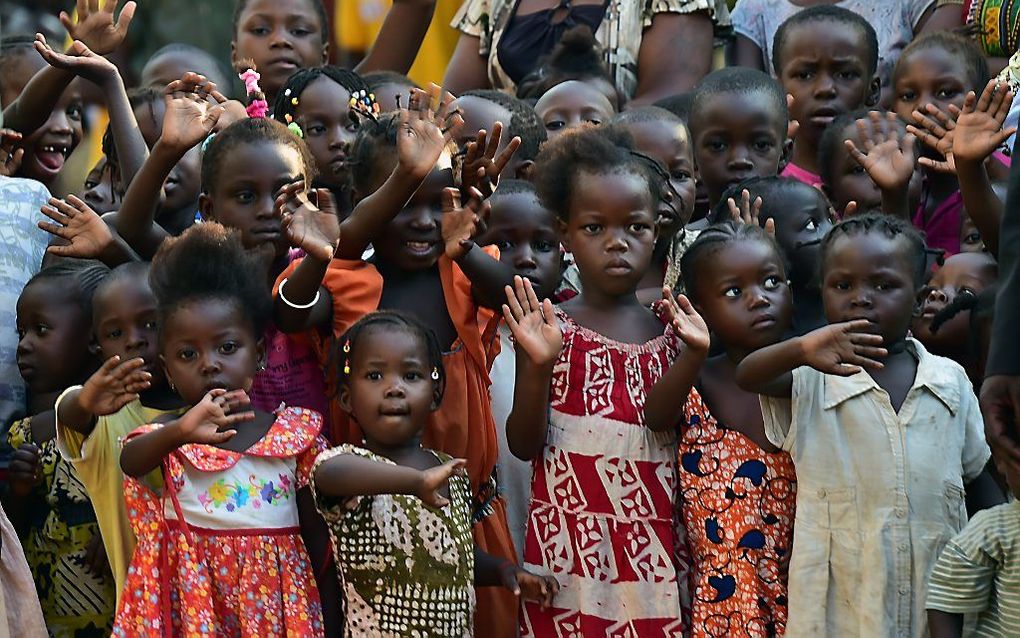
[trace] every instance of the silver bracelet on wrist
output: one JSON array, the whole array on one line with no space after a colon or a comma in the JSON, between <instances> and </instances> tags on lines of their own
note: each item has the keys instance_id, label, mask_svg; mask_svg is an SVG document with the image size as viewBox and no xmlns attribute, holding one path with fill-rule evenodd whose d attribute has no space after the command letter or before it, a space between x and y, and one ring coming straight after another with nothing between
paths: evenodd
<instances>
[{"instance_id":1,"label":"silver bracelet on wrist","mask_svg":"<svg viewBox=\"0 0 1020 638\"><path fill-rule=\"evenodd\" d=\"M284 278L281 282L278 291L279 298L288 306L294 309L301 310L306 310L311 308L320 300L321 290L317 290L313 299L306 304L296 304L287 299L284 293L285 284L288 282L288 278Z\"/></svg>"}]
</instances>

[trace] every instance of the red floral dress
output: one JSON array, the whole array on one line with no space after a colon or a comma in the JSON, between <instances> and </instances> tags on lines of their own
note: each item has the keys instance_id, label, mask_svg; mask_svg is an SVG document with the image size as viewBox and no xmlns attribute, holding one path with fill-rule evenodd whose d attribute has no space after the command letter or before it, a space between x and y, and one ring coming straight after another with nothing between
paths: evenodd
<instances>
[{"instance_id":1,"label":"red floral dress","mask_svg":"<svg viewBox=\"0 0 1020 638\"><path fill-rule=\"evenodd\" d=\"M760 638L784 635L787 617L787 572L781 566L792 546L796 493L796 476L792 460L786 452L769 453L737 431L720 427L696 392L692 392L685 407L685 425L680 443L680 515L691 553L690 589L693 595L692 622L693 637Z\"/></svg>"},{"instance_id":2,"label":"red floral dress","mask_svg":"<svg viewBox=\"0 0 1020 638\"><path fill-rule=\"evenodd\" d=\"M653 432L645 426L644 409L647 392L680 354L681 340L671 328L646 344L626 344L612 341L579 325L561 310L557 310L565 343L554 368L550 392L550 424L542 456L536 460L524 557L525 565L534 572L553 575L562 587L548 611L526 602L522 635L544 637L577 636L680 636L683 627L681 596L685 583L680 574L673 514L676 485L676 437L673 431Z\"/></svg>"},{"instance_id":3,"label":"red floral dress","mask_svg":"<svg viewBox=\"0 0 1020 638\"><path fill-rule=\"evenodd\" d=\"M157 494L139 480L125 477L127 509L138 541L116 617L114 636L319 636L323 634L321 605L312 569L300 532L296 492L308 485L311 467L317 455L328 447L320 433L323 418L316 412L297 408L283 408L265 436L242 454L196 443L183 446L164 460L165 494ZM146 425L130 433L129 438L157 429L160 425Z\"/></svg>"}]
</instances>

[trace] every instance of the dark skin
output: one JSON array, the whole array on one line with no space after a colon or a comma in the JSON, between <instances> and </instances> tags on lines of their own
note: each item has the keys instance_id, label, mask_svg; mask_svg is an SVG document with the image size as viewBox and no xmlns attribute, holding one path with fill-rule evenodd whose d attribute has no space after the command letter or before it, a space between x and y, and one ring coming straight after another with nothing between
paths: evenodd
<instances>
[{"instance_id":1,"label":"dark skin","mask_svg":"<svg viewBox=\"0 0 1020 638\"><path fill-rule=\"evenodd\" d=\"M819 173L818 160L818 146L822 133L835 117L863 106L872 106L877 103L880 91L880 78L873 77L867 65L869 54L863 35L860 31L832 21L818 21L788 30L779 57L781 68L777 71L785 92L793 96L789 117L799 122L800 126L794 143L791 161L798 166L813 173Z\"/></svg>"},{"instance_id":2,"label":"dark skin","mask_svg":"<svg viewBox=\"0 0 1020 638\"><path fill-rule=\"evenodd\" d=\"M713 32L713 21L705 10L691 13L659 13L654 16L651 25L644 29L637 62L639 82L632 104L646 105L665 97L691 90L703 76L711 70L711 56ZM477 88L491 88L488 76L486 58L480 54L480 38L461 34L442 83L455 93ZM517 15L524 15L558 7L558 0L522 0L517 9ZM593 4L590 0L575 0L574 5Z\"/></svg>"},{"instance_id":3,"label":"dark skin","mask_svg":"<svg viewBox=\"0 0 1020 638\"><path fill-rule=\"evenodd\" d=\"M535 105L535 110L545 126L549 141L565 131L582 125L586 123L598 125L608 121L616 111L609 99L589 83L574 80L570 80L557 85L545 93Z\"/></svg>"},{"instance_id":4,"label":"dark skin","mask_svg":"<svg viewBox=\"0 0 1020 638\"><path fill-rule=\"evenodd\" d=\"M350 110L336 106L345 105L350 101L350 93L344 87L325 76L321 76L305 88L295 109L294 118L304 133L304 139L312 153L318 168L318 182L332 189L342 190L349 180L349 171L346 162L350 147L356 136L356 122L350 117Z\"/></svg>"},{"instance_id":5,"label":"dark skin","mask_svg":"<svg viewBox=\"0 0 1020 638\"><path fill-rule=\"evenodd\" d=\"M772 246L762 240L729 242L706 258L724 266L704 270L706 276L692 292L695 306L717 338L725 347L724 353L707 359L701 370L696 386L720 426L738 431L766 452L774 452L778 449L766 438L758 396L738 388L735 379L737 365L748 353L779 341L790 326L791 312L791 292L786 280L781 257Z\"/></svg>"},{"instance_id":6,"label":"dark skin","mask_svg":"<svg viewBox=\"0 0 1020 638\"><path fill-rule=\"evenodd\" d=\"M204 299L178 306L165 320L160 356L166 375L185 404L194 406L178 419L168 418L164 427L125 442L120 465L127 476L140 477L161 466L163 459L182 445L192 443L211 445L242 454L267 435L276 420L274 415L251 408L247 393L251 388L258 362L264 355L264 347L246 313L236 301L227 299ZM325 523L316 513L310 490L303 487L297 494L297 506L302 532L320 592L327 635L338 635L340 622L336 581L325 567L328 544Z\"/></svg>"},{"instance_id":7,"label":"dark skin","mask_svg":"<svg viewBox=\"0 0 1020 638\"><path fill-rule=\"evenodd\" d=\"M941 49L931 47L913 51L897 63L897 74L893 82L894 96L893 109L903 122L913 122L912 111L925 109L927 104L932 104L943 112L949 112L951 105L962 110L968 91L979 91L984 87L972 86L971 75L965 61ZM930 215L946 199L959 189L959 183L954 175L927 170L929 194L925 199L925 215Z\"/></svg>"},{"instance_id":8,"label":"dark skin","mask_svg":"<svg viewBox=\"0 0 1020 638\"><path fill-rule=\"evenodd\" d=\"M216 83L226 86L228 77L224 76L215 59L208 55L201 55L186 51L171 51L149 59L141 71L139 82L139 86L161 89L173 81L180 78L187 72L195 72L206 76Z\"/></svg>"},{"instance_id":9,"label":"dark skin","mask_svg":"<svg viewBox=\"0 0 1020 638\"><path fill-rule=\"evenodd\" d=\"M467 156L470 143L477 142L479 130L494 134L497 123L510 123L512 115L508 110L488 100L474 96L461 96L453 102L452 107L460 112L464 123L455 139L459 152L455 159L455 170L459 160L463 161ZM533 160L524 160L518 155L513 155L499 173L500 177L526 179L534 165ZM504 153L512 140L508 135L501 135L496 149L497 153Z\"/></svg>"},{"instance_id":10,"label":"dark skin","mask_svg":"<svg viewBox=\"0 0 1020 638\"><path fill-rule=\"evenodd\" d=\"M423 338L405 330L369 329L361 334L350 355L350 373L340 391L340 405L359 425L364 433L366 448L396 464L391 465L348 454L333 457L318 468L313 479L321 493L332 498L382 494L406 494L416 496L429 507L445 508L451 502L448 481L456 473L463 473L466 463L465 459L455 459L442 463L434 453L421 447L421 434L430 414L439 408L443 392L431 373L442 362L431 362ZM543 608L548 607L559 586L552 577L537 576L509 562L496 559L476 547L475 584L479 586L504 586L527 599L541 601Z\"/></svg>"},{"instance_id":11,"label":"dark skin","mask_svg":"<svg viewBox=\"0 0 1020 638\"><path fill-rule=\"evenodd\" d=\"M231 46L231 62L236 65L243 59L253 59L262 77L261 86L271 104L289 77L299 69L325 64L329 57L329 46L318 14L309 0L249 0L239 17ZM389 10L370 53L353 69L360 73L389 70L404 74L410 69L431 21L435 6L435 0L397 0Z\"/></svg>"},{"instance_id":12,"label":"dark skin","mask_svg":"<svg viewBox=\"0 0 1020 638\"><path fill-rule=\"evenodd\" d=\"M534 191L495 196L491 201L492 210L486 230L477 239L479 246L495 245L500 251L500 261L513 269L514 275L529 279L538 295L543 298L550 296L555 290L562 275L563 266L557 231L557 221L554 214L542 206Z\"/></svg>"},{"instance_id":13,"label":"dark skin","mask_svg":"<svg viewBox=\"0 0 1020 638\"><path fill-rule=\"evenodd\" d=\"M691 130L696 131L694 138L694 155L700 177L706 187L710 208L714 208L727 188L751 177L777 175L783 156L788 122L776 108L770 108L768 99L761 95L718 94L710 99L700 112L692 114Z\"/></svg>"}]
</instances>

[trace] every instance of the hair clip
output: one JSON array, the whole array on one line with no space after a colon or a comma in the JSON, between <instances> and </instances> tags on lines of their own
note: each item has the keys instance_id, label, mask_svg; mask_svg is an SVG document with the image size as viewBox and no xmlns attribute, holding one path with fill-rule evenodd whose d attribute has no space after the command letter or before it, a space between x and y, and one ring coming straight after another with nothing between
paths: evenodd
<instances>
[{"instance_id":1,"label":"hair clip","mask_svg":"<svg viewBox=\"0 0 1020 638\"><path fill-rule=\"evenodd\" d=\"M432 380L437 381L439 380L440 376L439 372L437 367L434 367L431 373L431 376Z\"/></svg>"},{"instance_id":2,"label":"hair clip","mask_svg":"<svg viewBox=\"0 0 1020 638\"><path fill-rule=\"evenodd\" d=\"M350 368L349 361L345 360L344 364L343 371L345 375L349 375L350 373Z\"/></svg>"},{"instance_id":3,"label":"hair clip","mask_svg":"<svg viewBox=\"0 0 1020 638\"><path fill-rule=\"evenodd\" d=\"M379 105L375 99L374 93L369 93L365 88L352 93L349 103L352 108L356 108L376 116L380 114L381 110Z\"/></svg>"},{"instance_id":4,"label":"hair clip","mask_svg":"<svg viewBox=\"0 0 1020 638\"><path fill-rule=\"evenodd\" d=\"M237 75L244 83L246 94L249 100L245 110L249 118L265 118L269 112L269 106L259 84L261 77L255 68L253 60L244 60L241 65L248 68Z\"/></svg>"},{"instance_id":5,"label":"hair clip","mask_svg":"<svg viewBox=\"0 0 1020 638\"><path fill-rule=\"evenodd\" d=\"M297 97L292 97L291 100L291 104L296 107L297 106L299 105L299 101Z\"/></svg>"},{"instance_id":6,"label":"hair clip","mask_svg":"<svg viewBox=\"0 0 1020 638\"><path fill-rule=\"evenodd\" d=\"M269 109L267 101L262 99L256 99L246 106L246 111L250 119L251 118L264 118L268 115Z\"/></svg>"},{"instance_id":7,"label":"hair clip","mask_svg":"<svg viewBox=\"0 0 1020 638\"><path fill-rule=\"evenodd\" d=\"M299 138L303 138L303 132L299 125L295 122L291 121L287 126L288 130Z\"/></svg>"},{"instance_id":8,"label":"hair clip","mask_svg":"<svg viewBox=\"0 0 1020 638\"><path fill-rule=\"evenodd\" d=\"M206 152L208 147L216 135L216 133L214 132L208 135L203 142L201 146L201 152L204 153Z\"/></svg>"},{"instance_id":9,"label":"hair clip","mask_svg":"<svg viewBox=\"0 0 1020 638\"><path fill-rule=\"evenodd\" d=\"M342 347L342 351L346 354L350 353L350 340L346 341Z\"/></svg>"}]
</instances>

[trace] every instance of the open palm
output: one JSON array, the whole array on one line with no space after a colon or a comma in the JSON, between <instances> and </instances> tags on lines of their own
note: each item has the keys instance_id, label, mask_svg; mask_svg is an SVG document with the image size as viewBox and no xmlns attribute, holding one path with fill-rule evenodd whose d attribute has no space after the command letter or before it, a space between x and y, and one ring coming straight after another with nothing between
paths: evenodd
<instances>
[{"instance_id":1,"label":"open palm","mask_svg":"<svg viewBox=\"0 0 1020 638\"><path fill-rule=\"evenodd\" d=\"M401 109L397 145L398 161L402 170L417 178L423 178L433 169L446 147L464 121L460 115L452 109L453 96L447 93L441 100L437 111L433 111L433 105L439 98L440 88L433 84L428 91L413 89L408 109Z\"/></svg>"},{"instance_id":2,"label":"open palm","mask_svg":"<svg viewBox=\"0 0 1020 638\"><path fill-rule=\"evenodd\" d=\"M530 281L515 275L513 288L506 286L508 303L503 306L504 317L517 344L528 356L535 365L543 366L553 364L562 349L563 341L562 332L556 321L552 304L547 298L540 303Z\"/></svg>"},{"instance_id":3,"label":"open palm","mask_svg":"<svg viewBox=\"0 0 1020 638\"><path fill-rule=\"evenodd\" d=\"M48 253L62 257L85 259L98 259L114 242L113 232L97 213L75 195L69 195L66 201L51 197L47 206L41 207L41 212L53 222L40 221L37 227L67 242L63 244L53 244L46 249Z\"/></svg>"},{"instance_id":4,"label":"open palm","mask_svg":"<svg viewBox=\"0 0 1020 638\"><path fill-rule=\"evenodd\" d=\"M443 215L441 219L441 230L444 243L446 256L455 260L461 258L472 245L472 238L477 235L488 216L490 208L488 201L483 201L481 193L475 188L470 189L470 198L462 207L460 199L460 192L455 188L445 188L442 196L443 208Z\"/></svg>"},{"instance_id":5,"label":"open palm","mask_svg":"<svg viewBox=\"0 0 1020 638\"><path fill-rule=\"evenodd\" d=\"M103 0L100 8L100 0L77 1L77 22L75 22L67 12L61 12L59 18L72 39L82 41L93 51L100 55L106 55L114 52L124 40L136 9L136 3L132 1L125 4L116 22L113 17L119 0Z\"/></svg>"},{"instance_id":6,"label":"open palm","mask_svg":"<svg viewBox=\"0 0 1020 638\"><path fill-rule=\"evenodd\" d=\"M958 161L982 162L1006 141L1015 132L1015 128L1003 129L1003 125L1013 100L1013 94L1006 85L998 85L992 80L982 92L980 98L976 98L974 92L970 92L967 96L962 110L956 122L955 134L952 139L952 153Z\"/></svg>"},{"instance_id":7,"label":"open palm","mask_svg":"<svg viewBox=\"0 0 1020 638\"><path fill-rule=\"evenodd\" d=\"M166 87L164 99L166 108L160 141L171 148L186 150L198 144L211 132L225 109L221 104L227 100L216 89L215 83L210 82L203 76L189 72L182 79L173 81ZM215 102L209 101L210 96Z\"/></svg>"},{"instance_id":8,"label":"open palm","mask_svg":"<svg viewBox=\"0 0 1020 638\"><path fill-rule=\"evenodd\" d=\"M846 147L855 161L861 165L880 189L888 191L904 188L909 182L915 166L915 150L916 138L910 134L900 137L895 114L890 112L884 119L877 111L872 111L867 119L861 118L856 122L863 149L857 147L853 140L845 140Z\"/></svg>"},{"instance_id":9,"label":"open palm","mask_svg":"<svg viewBox=\"0 0 1020 638\"><path fill-rule=\"evenodd\" d=\"M296 182L283 188L277 196L276 205L282 220L282 226L290 244L303 250L307 253L325 261L332 259L340 237L340 224L333 197L327 189L316 189L317 206L310 201L305 191L303 182Z\"/></svg>"}]
</instances>

